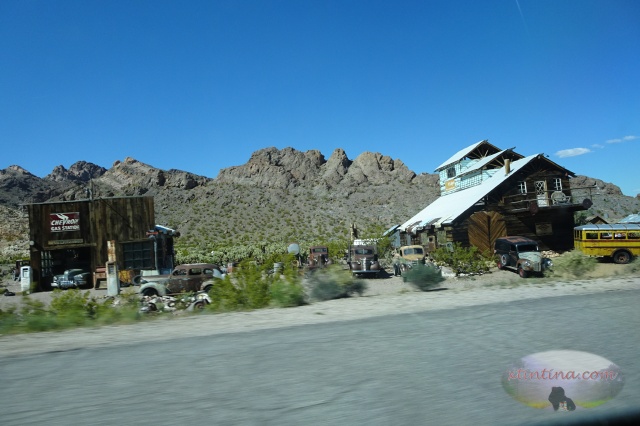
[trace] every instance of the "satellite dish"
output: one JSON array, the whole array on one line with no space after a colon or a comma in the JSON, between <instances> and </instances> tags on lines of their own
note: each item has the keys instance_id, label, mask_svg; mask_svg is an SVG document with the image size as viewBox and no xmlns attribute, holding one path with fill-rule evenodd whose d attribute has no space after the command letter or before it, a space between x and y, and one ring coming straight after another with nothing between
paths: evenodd
<instances>
[{"instance_id":1,"label":"satellite dish","mask_svg":"<svg viewBox=\"0 0 640 426\"><path fill-rule=\"evenodd\" d=\"M593 204L591 200L587 198L585 198L582 203L582 204L585 209L589 209Z\"/></svg>"},{"instance_id":2,"label":"satellite dish","mask_svg":"<svg viewBox=\"0 0 640 426\"><path fill-rule=\"evenodd\" d=\"M293 243L289 244L287 251L292 254L297 255L300 253L300 247L298 243Z\"/></svg>"}]
</instances>

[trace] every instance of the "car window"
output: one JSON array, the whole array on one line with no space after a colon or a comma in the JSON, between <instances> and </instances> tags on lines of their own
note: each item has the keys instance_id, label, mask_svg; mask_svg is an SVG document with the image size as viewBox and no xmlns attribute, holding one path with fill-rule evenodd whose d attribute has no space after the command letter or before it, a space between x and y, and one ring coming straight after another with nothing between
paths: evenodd
<instances>
[{"instance_id":1,"label":"car window","mask_svg":"<svg viewBox=\"0 0 640 426\"><path fill-rule=\"evenodd\" d=\"M537 244L523 244L518 246L518 251L521 252L536 252L538 251L538 247Z\"/></svg>"}]
</instances>

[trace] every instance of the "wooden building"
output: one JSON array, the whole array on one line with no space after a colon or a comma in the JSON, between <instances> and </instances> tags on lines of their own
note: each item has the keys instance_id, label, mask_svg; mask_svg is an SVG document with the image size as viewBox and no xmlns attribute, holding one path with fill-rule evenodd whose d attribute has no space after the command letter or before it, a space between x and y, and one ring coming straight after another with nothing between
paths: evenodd
<instances>
[{"instance_id":1,"label":"wooden building","mask_svg":"<svg viewBox=\"0 0 640 426\"><path fill-rule=\"evenodd\" d=\"M590 199L577 199L572 196L570 179L575 174L550 160L543 153L525 157L509 149L501 150L485 140L472 145L455 154L436 169L440 176L441 196L431 204L396 229L402 245L411 244L421 244L431 251L439 246L459 243L463 246L476 246L482 251L492 252L495 238L517 234L537 240L542 250L566 251L573 247L574 212L587 209L592 205Z\"/></svg>"},{"instance_id":2,"label":"wooden building","mask_svg":"<svg viewBox=\"0 0 640 426\"><path fill-rule=\"evenodd\" d=\"M105 198L63 202L31 204L27 205L30 231L30 261L33 272L33 281L38 283L38 290L48 290L55 275L63 274L65 270L77 268L94 273L104 268L108 260L115 260L119 270L152 269L170 270L173 266L173 231L155 224L153 197L122 197L120 198Z\"/></svg>"}]
</instances>

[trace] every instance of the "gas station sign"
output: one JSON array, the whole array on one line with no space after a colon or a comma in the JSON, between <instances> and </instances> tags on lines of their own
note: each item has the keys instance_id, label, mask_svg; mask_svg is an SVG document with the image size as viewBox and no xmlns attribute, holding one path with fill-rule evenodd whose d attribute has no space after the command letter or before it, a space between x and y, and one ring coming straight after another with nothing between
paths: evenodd
<instances>
[{"instance_id":1,"label":"gas station sign","mask_svg":"<svg viewBox=\"0 0 640 426\"><path fill-rule=\"evenodd\" d=\"M50 213L50 232L56 232L80 231L80 223L79 212L71 212L69 213Z\"/></svg>"}]
</instances>

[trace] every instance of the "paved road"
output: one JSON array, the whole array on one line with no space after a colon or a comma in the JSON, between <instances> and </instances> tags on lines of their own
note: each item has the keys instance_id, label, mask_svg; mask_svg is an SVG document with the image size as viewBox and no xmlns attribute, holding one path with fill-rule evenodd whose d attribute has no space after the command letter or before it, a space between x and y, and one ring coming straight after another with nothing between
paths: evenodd
<instances>
[{"instance_id":1,"label":"paved road","mask_svg":"<svg viewBox=\"0 0 640 426\"><path fill-rule=\"evenodd\" d=\"M0 358L0 425L113 425L117 424L312 425L446 425L545 424L553 420L598 416L640 405L639 306L640 290L526 300L347 321L158 341ZM501 388L500 377L510 363L526 354L557 349L574 349L600 355L621 366L627 384L617 398L595 409L564 413L529 408L511 399Z\"/></svg>"}]
</instances>

